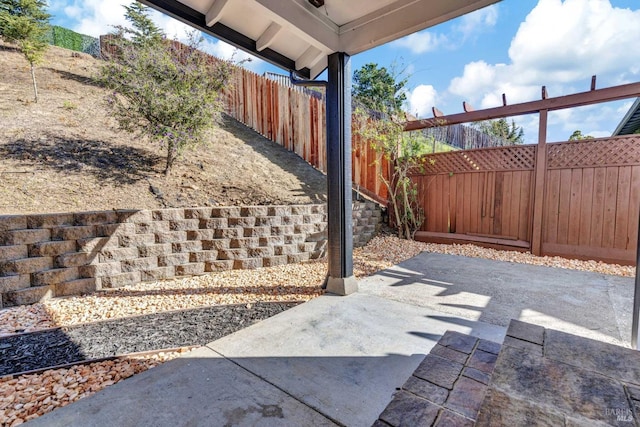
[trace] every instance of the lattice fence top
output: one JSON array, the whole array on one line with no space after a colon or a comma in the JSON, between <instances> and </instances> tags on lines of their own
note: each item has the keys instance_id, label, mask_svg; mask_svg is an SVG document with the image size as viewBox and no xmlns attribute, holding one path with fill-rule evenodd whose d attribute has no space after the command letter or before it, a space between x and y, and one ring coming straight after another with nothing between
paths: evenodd
<instances>
[{"instance_id":1,"label":"lattice fence top","mask_svg":"<svg viewBox=\"0 0 640 427\"><path fill-rule=\"evenodd\" d=\"M512 146L482 149L456 151L445 153L440 153L424 156L422 160L423 164L423 171L413 170L413 174L459 173L477 171L518 170L533 170L535 163L536 146L532 145L525 145L523 146Z\"/></svg>"},{"instance_id":2,"label":"lattice fence top","mask_svg":"<svg viewBox=\"0 0 640 427\"><path fill-rule=\"evenodd\" d=\"M547 147L547 165L548 169L561 168L598 167L630 165L640 165L640 135L633 135L629 136L625 136L584 140L550 144Z\"/></svg>"}]
</instances>

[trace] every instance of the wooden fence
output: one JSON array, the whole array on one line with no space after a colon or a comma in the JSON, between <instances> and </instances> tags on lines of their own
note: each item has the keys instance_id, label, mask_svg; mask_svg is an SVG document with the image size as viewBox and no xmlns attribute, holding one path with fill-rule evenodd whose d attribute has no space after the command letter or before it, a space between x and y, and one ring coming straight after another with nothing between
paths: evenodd
<instances>
[{"instance_id":1,"label":"wooden fence","mask_svg":"<svg viewBox=\"0 0 640 427\"><path fill-rule=\"evenodd\" d=\"M537 146L531 145L460 151L424 156L424 173L417 173L411 177L418 184L427 221L416 235L419 240L439 242L474 242L497 247L530 250L538 238L542 254L575 258L594 259L633 265L635 260L640 202L640 135L547 144L541 165L536 164ZM533 227L533 212L538 202L542 209L542 227ZM542 186L544 196L539 200L534 200L536 186ZM541 182L535 182L536 167L544 168Z\"/></svg>"},{"instance_id":2,"label":"wooden fence","mask_svg":"<svg viewBox=\"0 0 640 427\"><path fill-rule=\"evenodd\" d=\"M234 73L227 95L226 110L229 115L250 127L266 137L298 155L320 171L326 172L326 120L324 100L239 67ZM376 162L376 154L365 141L361 141L354 133L352 144L353 172L352 176L354 188L377 201L386 205L387 191L379 175L380 170L389 166L383 161Z\"/></svg>"}]
</instances>

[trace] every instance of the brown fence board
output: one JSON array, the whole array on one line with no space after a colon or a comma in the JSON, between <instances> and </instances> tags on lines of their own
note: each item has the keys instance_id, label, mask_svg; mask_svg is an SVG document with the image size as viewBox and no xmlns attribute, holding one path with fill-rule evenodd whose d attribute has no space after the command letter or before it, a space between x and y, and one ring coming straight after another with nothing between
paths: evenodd
<instances>
[{"instance_id":1,"label":"brown fence board","mask_svg":"<svg viewBox=\"0 0 640 427\"><path fill-rule=\"evenodd\" d=\"M582 169L572 169L571 172L570 193L569 214L569 221L568 228L567 243L571 245L579 245L580 229L580 222L582 187Z\"/></svg>"},{"instance_id":2,"label":"brown fence board","mask_svg":"<svg viewBox=\"0 0 640 427\"><path fill-rule=\"evenodd\" d=\"M564 169L560 171L560 191L559 198L558 221L558 226L556 242L560 244L567 244L570 218L570 208L571 186L571 178L572 174L571 169Z\"/></svg>"},{"instance_id":3,"label":"brown fence board","mask_svg":"<svg viewBox=\"0 0 640 427\"><path fill-rule=\"evenodd\" d=\"M617 196L618 178L618 167L607 167L606 172L605 203L603 222L602 247L607 248L612 248L613 246L615 234L615 212Z\"/></svg>"},{"instance_id":4,"label":"brown fence board","mask_svg":"<svg viewBox=\"0 0 640 427\"><path fill-rule=\"evenodd\" d=\"M627 249L628 231L628 226L630 207L629 208L630 196L630 191L632 167L630 166L621 166L618 171L618 190L616 204L615 217L614 248L621 249Z\"/></svg>"},{"instance_id":5,"label":"brown fence board","mask_svg":"<svg viewBox=\"0 0 640 427\"><path fill-rule=\"evenodd\" d=\"M582 246L588 246L590 241L592 216L593 197L594 185L594 168L584 168L582 171L581 191L580 204L579 227L579 236L577 245Z\"/></svg>"},{"instance_id":6,"label":"brown fence board","mask_svg":"<svg viewBox=\"0 0 640 427\"><path fill-rule=\"evenodd\" d=\"M632 173L630 189L628 229L628 233L627 234L629 238L627 245L628 250L632 251L636 249L635 247L636 241L633 237L638 235L638 227L639 223L638 219L640 215L640 165L638 166L632 166Z\"/></svg>"},{"instance_id":7,"label":"brown fence board","mask_svg":"<svg viewBox=\"0 0 640 427\"><path fill-rule=\"evenodd\" d=\"M593 214L592 219L591 238L591 242L590 246L600 247L602 243L603 223L604 219L605 199L606 168L597 168L595 171L593 201L592 210Z\"/></svg>"}]
</instances>

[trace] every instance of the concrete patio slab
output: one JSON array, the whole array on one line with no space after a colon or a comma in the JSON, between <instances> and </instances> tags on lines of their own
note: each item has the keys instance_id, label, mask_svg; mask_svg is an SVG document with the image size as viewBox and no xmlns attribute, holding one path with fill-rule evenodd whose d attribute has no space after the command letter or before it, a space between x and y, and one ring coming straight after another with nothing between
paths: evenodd
<instances>
[{"instance_id":1,"label":"concrete patio slab","mask_svg":"<svg viewBox=\"0 0 640 427\"><path fill-rule=\"evenodd\" d=\"M513 263L425 252L392 268L359 281L360 292L413 305L431 308L441 313L440 318L446 319L451 317L475 320L496 325L507 326L511 318L594 339L629 347L631 332L631 316L633 300L634 279L581 271Z\"/></svg>"},{"instance_id":2,"label":"concrete patio slab","mask_svg":"<svg viewBox=\"0 0 640 427\"><path fill-rule=\"evenodd\" d=\"M30 422L35 426L111 426L146 425L163 426L258 425L322 425L371 426L391 400L395 390L403 385L446 331L450 330L501 343L511 318L609 342L628 343L634 279L471 258L424 253L413 259L360 281L358 293L345 297L323 296L209 344L182 358L173 360ZM483 359L474 360L474 381L482 377ZM434 354L455 355L450 348L436 348ZM491 346L485 342L482 352L491 353Z\"/></svg>"}]
</instances>

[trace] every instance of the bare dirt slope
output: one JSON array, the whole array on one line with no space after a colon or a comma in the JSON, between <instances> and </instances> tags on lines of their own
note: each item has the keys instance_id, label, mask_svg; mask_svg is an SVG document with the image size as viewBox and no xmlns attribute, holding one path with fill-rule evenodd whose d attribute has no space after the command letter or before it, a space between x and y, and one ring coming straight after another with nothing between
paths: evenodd
<instances>
[{"instance_id":1,"label":"bare dirt slope","mask_svg":"<svg viewBox=\"0 0 640 427\"><path fill-rule=\"evenodd\" d=\"M209 144L185 152L168 178L163 175L164 154L160 147L129 134L116 131L115 123L108 118L103 103L104 89L94 85L90 77L95 73L100 62L87 55L74 53L65 49L50 47L43 63L36 71L39 85L40 103L34 103L29 67L23 56L9 45L0 42L0 214L58 212L131 208L145 209L167 207L312 203L325 201L325 177L300 158L230 118L225 118L223 128L212 133Z\"/></svg>"}]
</instances>

